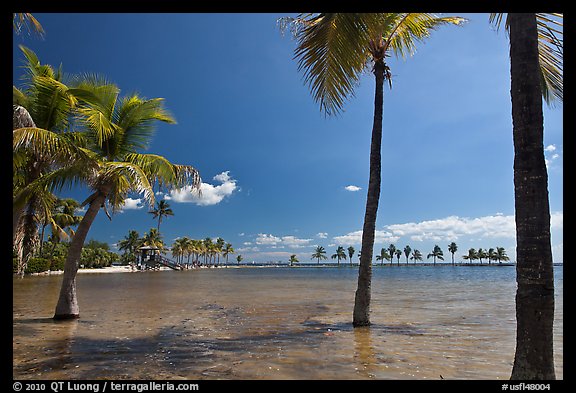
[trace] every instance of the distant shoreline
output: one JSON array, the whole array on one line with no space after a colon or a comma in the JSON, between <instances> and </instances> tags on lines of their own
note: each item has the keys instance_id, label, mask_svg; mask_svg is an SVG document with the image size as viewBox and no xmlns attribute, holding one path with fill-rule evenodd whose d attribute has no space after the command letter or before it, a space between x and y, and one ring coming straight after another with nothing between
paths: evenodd
<instances>
[{"instance_id":1,"label":"distant shoreline","mask_svg":"<svg viewBox=\"0 0 576 393\"><path fill-rule=\"evenodd\" d=\"M280 263L276 264L270 263L262 263L258 264L250 264L209 266L205 266L188 269L188 270L207 269L249 268L351 268L357 268L359 264L341 264L340 266L336 264L316 264L312 263L289 265L286 263ZM392 268L408 266L411 267L449 267L453 266L464 267L514 267L515 263L494 263L490 264L468 263L456 263L453 265L450 263L438 263L435 265L431 263L406 264L402 262L401 265L388 263L383 265L377 264L373 264L373 268ZM111 266L102 268L82 268L78 269L78 273L87 274L127 273L144 272L139 270L132 270L130 266ZM57 271L50 271L39 273L33 273L26 276L37 276L60 275L64 273L61 269ZM172 269L162 266L161 271L168 271ZM553 266L563 266L563 263L553 263Z\"/></svg>"}]
</instances>

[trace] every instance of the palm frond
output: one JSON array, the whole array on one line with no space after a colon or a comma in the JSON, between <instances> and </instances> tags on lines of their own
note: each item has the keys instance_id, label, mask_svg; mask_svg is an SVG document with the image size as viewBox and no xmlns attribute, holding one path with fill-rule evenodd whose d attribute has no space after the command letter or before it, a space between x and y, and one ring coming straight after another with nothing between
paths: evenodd
<instances>
[{"instance_id":1,"label":"palm frond","mask_svg":"<svg viewBox=\"0 0 576 393\"><path fill-rule=\"evenodd\" d=\"M563 23L560 21L564 18L562 13L537 13L536 15L538 34L538 45L541 80L542 97L548 105L553 105L556 100L563 101ZM503 13L490 13L489 22L496 26L497 30L499 29L504 17ZM509 35L509 26L508 19L506 16L505 25L505 30Z\"/></svg>"},{"instance_id":2,"label":"palm frond","mask_svg":"<svg viewBox=\"0 0 576 393\"><path fill-rule=\"evenodd\" d=\"M321 14L309 17L295 33L299 44L295 51L295 57L298 61L298 70L304 72L304 81L310 88L314 100L320 104L321 111L328 115L337 114L341 112L346 99L353 94L354 87L358 84L359 75L369 59L367 44L370 38L370 31L362 14Z\"/></svg>"},{"instance_id":3,"label":"palm frond","mask_svg":"<svg viewBox=\"0 0 576 393\"><path fill-rule=\"evenodd\" d=\"M394 14L394 22L390 24L390 29L384 32L385 37L384 50L392 49L397 57L405 58L414 54L416 50L416 43L421 42L430 36L431 32L440 26L448 24L460 25L468 21L464 18L458 17L439 17L434 14L426 13L406 13L402 14Z\"/></svg>"},{"instance_id":4,"label":"palm frond","mask_svg":"<svg viewBox=\"0 0 576 393\"><path fill-rule=\"evenodd\" d=\"M22 27L26 27L29 34L33 31L41 37L44 37L45 32L42 26L38 20L30 13L13 13L13 30L18 34L20 34L22 30Z\"/></svg>"}]
</instances>

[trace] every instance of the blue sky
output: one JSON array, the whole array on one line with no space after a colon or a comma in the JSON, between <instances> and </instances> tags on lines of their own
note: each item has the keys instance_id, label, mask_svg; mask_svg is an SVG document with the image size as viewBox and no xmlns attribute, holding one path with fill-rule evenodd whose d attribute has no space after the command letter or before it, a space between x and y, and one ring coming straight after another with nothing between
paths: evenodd
<instances>
[{"instance_id":1,"label":"blue sky","mask_svg":"<svg viewBox=\"0 0 576 393\"><path fill-rule=\"evenodd\" d=\"M136 91L147 98L162 97L178 124L159 124L149 152L165 156L174 163L194 165L204 179L202 200L183 192L156 196L167 199L175 215L164 220L160 229L168 246L179 236L225 238L246 261L286 261L295 253L301 262L310 262L314 246L323 245L331 256L338 245L359 249L367 189L374 88L373 75L366 71L341 116L326 118L313 100L292 56L296 41L280 33L275 20L287 14L93 14L34 14L46 30L44 40L25 33L13 36L13 84L21 86L21 43L35 51L43 64L62 65L66 73L95 72L106 76L126 94ZM448 243L458 243L457 261L470 248L505 247L510 258L515 259L513 175L513 156L508 43L505 31L496 32L488 21L488 14L458 14L470 20L462 27L446 26L435 32L408 60L388 59L393 77L392 89L385 88L382 163L382 190L378 214L375 252L393 243L399 248L409 245L427 255L438 243L449 262ZM563 104L545 108L545 153L548 164L554 262L563 262ZM115 244L133 228L142 235L157 223L133 194L122 212L115 214L111 222L101 211L87 237ZM82 201L88 194L85 189L65 193Z\"/></svg>"}]
</instances>

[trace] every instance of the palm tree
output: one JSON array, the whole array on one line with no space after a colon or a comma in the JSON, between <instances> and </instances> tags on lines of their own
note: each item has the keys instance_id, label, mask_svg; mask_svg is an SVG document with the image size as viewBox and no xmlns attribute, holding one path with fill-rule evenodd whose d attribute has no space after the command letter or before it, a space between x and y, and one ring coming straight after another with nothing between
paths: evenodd
<instances>
[{"instance_id":1,"label":"palm tree","mask_svg":"<svg viewBox=\"0 0 576 393\"><path fill-rule=\"evenodd\" d=\"M412 250L410 246L408 245L407 244L404 248L404 253L406 260L406 264L408 264L408 259Z\"/></svg>"},{"instance_id":2,"label":"palm tree","mask_svg":"<svg viewBox=\"0 0 576 393\"><path fill-rule=\"evenodd\" d=\"M477 252L477 258L479 259L480 263L481 265L482 263L482 259L487 257L487 255L485 251L481 248L479 248Z\"/></svg>"},{"instance_id":3,"label":"palm tree","mask_svg":"<svg viewBox=\"0 0 576 393\"><path fill-rule=\"evenodd\" d=\"M336 253L331 256L332 259L337 259L338 266L341 259L346 259L346 254L344 249L342 246L338 246Z\"/></svg>"},{"instance_id":4,"label":"palm tree","mask_svg":"<svg viewBox=\"0 0 576 393\"><path fill-rule=\"evenodd\" d=\"M174 214L167 201L165 200L161 200L157 202L156 207L152 210L147 213L149 213L153 215L153 219L158 219L158 223L157 228L158 232L160 230L160 226L163 217L171 216L175 215Z\"/></svg>"},{"instance_id":5,"label":"palm tree","mask_svg":"<svg viewBox=\"0 0 576 393\"><path fill-rule=\"evenodd\" d=\"M542 97L549 103L556 99L563 100L563 39L560 39L562 23L557 20L563 18L563 14L509 13L506 19L506 27L510 41L510 63L514 158L514 181L517 265L516 319L517 323L516 350L511 379L555 379L553 347L554 295L553 265L550 236L550 214L548 192L548 178L544 155ZM491 14L491 20L499 25L503 14Z\"/></svg>"},{"instance_id":6,"label":"palm tree","mask_svg":"<svg viewBox=\"0 0 576 393\"><path fill-rule=\"evenodd\" d=\"M238 254L240 255L237 255L236 259L238 266L240 263L243 259L242 255Z\"/></svg>"},{"instance_id":7,"label":"palm tree","mask_svg":"<svg viewBox=\"0 0 576 393\"><path fill-rule=\"evenodd\" d=\"M289 262L289 266L293 266L295 264L293 263L298 263L299 261L296 257L295 253L294 255L293 253L290 257Z\"/></svg>"},{"instance_id":8,"label":"palm tree","mask_svg":"<svg viewBox=\"0 0 576 393\"><path fill-rule=\"evenodd\" d=\"M413 262L416 263L416 261L422 261L423 259L423 257L420 251L416 249L414 251L413 249L412 256L411 255L410 259L415 261Z\"/></svg>"},{"instance_id":9,"label":"palm tree","mask_svg":"<svg viewBox=\"0 0 576 393\"><path fill-rule=\"evenodd\" d=\"M326 252L323 246L317 246L314 253L312 254L311 258L316 258L319 265L320 260L323 259L323 260L327 259L326 255L323 255L327 253Z\"/></svg>"},{"instance_id":10,"label":"palm tree","mask_svg":"<svg viewBox=\"0 0 576 393\"><path fill-rule=\"evenodd\" d=\"M222 255L226 258L226 265L228 265L228 260L229 254L233 254L235 252L233 247L231 243L226 243L222 251Z\"/></svg>"},{"instance_id":11,"label":"palm tree","mask_svg":"<svg viewBox=\"0 0 576 393\"><path fill-rule=\"evenodd\" d=\"M493 249L495 248L489 248L489 249L486 255L487 256L489 265L490 265L493 260L496 260L496 255L497 257L496 251Z\"/></svg>"},{"instance_id":12,"label":"palm tree","mask_svg":"<svg viewBox=\"0 0 576 393\"><path fill-rule=\"evenodd\" d=\"M58 168L81 164L87 168L93 167L93 162L81 145L78 134L70 131L70 120L78 100L76 96L82 92L78 89L73 89L64 84L62 68L55 70L49 65L41 64L35 53L24 46L19 46L26 60L24 65L26 85L25 91L13 86L13 243L19 259L19 265L25 269L27 259L31 256L38 244L38 223L52 223L51 210L56 198L47 187L27 187L34 181Z\"/></svg>"},{"instance_id":13,"label":"palm tree","mask_svg":"<svg viewBox=\"0 0 576 393\"><path fill-rule=\"evenodd\" d=\"M153 129L152 125L155 120L174 123L173 119L163 107L161 99L146 100L134 94L120 100L118 88L95 77L90 76L78 82L78 87L91 93L83 97L81 106L76 109L79 114L78 125L84 132L95 166L87 167L62 168L38 179L27 187L32 192L43 187L58 188L71 181L81 181L87 184L93 192L81 205L89 205L71 243L65 263L61 290L54 317L56 319L67 319L80 317L76 291L76 275L84 241L98 212L102 207L111 219L106 207L107 202L112 208L113 212L121 209L129 192L140 193L151 206L155 202L153 185L157 183L160 187L182 187L190 183L194 190L199 189L200 179L197 170L190 166L172 164L162 156L138 153L139 149L147 148Z\"/></svg>"},{"instance_id":14,"label":"palm tree","mask_svg":"<svg viewBox=\"0 0 576 393\"><path fill-rule=\"evenodd\" d=\"M29 33L33 31L36 34L41 37L43 37L45 33L42 26L34 16L30 13L13 13L13 29L16 34L20 34L22 30L22 27L26 27Z\"/></svg>"},{"instance_id":15,"label":"palm tree","mask_svg":"<svg viewBox=\"0 0 576 393\"><path fill-rule=\"evenodd\" d=\"M376 260L379 261L377 260L381 261L381 265L383 265L385 259L386 260L390 261L391 260L391 256L390 256L385 248L381 248L380 254L376 256Z\"/></svg>"},{"instance_id":16,"label":"palm tree","mask_svg":"<svg viewBox=\"0 0 576 393\"><path fill-rule=\"evenodd\" d=\"M395 256L396 248L394 244L390 244L388 247L388 253L390 257L390 262L392 265L394 254Z\"/></svg>"},{"instance_id":17,"label":"palm tree","mask_svg":"<svg viewBox=\"0 0 576 393\"><path fill-rule=\"evenodd\" d=\"M217 256L217 265L221 264L220 263L219 260L220 256L222 253L225 245L225 241L223 238L219 237L216 239L215 248L215 252Z\"/></svg>"},{"instance_id":18,"label":"palm tree","mask_svg":"<svg viewBox=\"0 0 576 393\"><path fill-rule=\"evenodd\" d=\"M439 18L432 14L420 13L368 13L364 14L342 13L322 13L317 15L305 13L296 19L283 18L281 22L292 21L293 31L298 43L294 56L299 60L299 69L304 71L305 81L309 84L314 99L320 103L321 110L327 115L337 114L342 110L345 100L352 94L362 72L369 62L373 65L372 70L375 77L375 89L374 112L370 153L370 173L362 237L362 251L353 316L353 326L366 326L370 324L371 276L371 265L375 235L376 220L381 186L381 156L383 101L383 88L385 79L391 84L391 72L385 60L391 50L397 57L414 54L416 41L421 41L428 37L433 29L446 23L457 24L463 23L464 19L453 17Z\"/></svg>"},{"instance_id":19,"label":"palm tree","mask_svg":"<svg viewBox=\"0 0 576 393\"><path fill-rule=\"evenodd\" d=\"M400 256L401 258L402 252L400 249L397 249L395 253L397 260L397 264L399 267Z\"/></svg>"},{"instance_id":20,"label":"palm tree","mask_svg":"<svg viewBox=\"0 0 576 393\"><path fill-rule=\"evenodd\" d=\"M502 261L508 261L509 259L509 258L506 254L504 247L497 247L496 250L496 255L495 260L497 260L500 264L501 262Z\"/></svg>"},{"instance_id":21,"label":"palm tree","mask_svg":"<svg viewBox=\"0 0 576 393\"><path fill-rule=\"evenodd\" d=\"M439 260L444 260L443 256L443 252L439 246L437 245L435 245L432 252L427 255L427 259L429 259L431 255L432 256L434 265L436 264L436 258L441 259Z\"/></svg>"},{"instance_id":22,"label":"palm tree","mask_svg":"<svg viewBox=\"0 0 576 393\"><path fill-rule=\"evenodd\" d=\"M465 259L469 260L469 263L471 263L476 259L478 259L477 251L473 248L471 248L468 250L468 254L463 256L463 259Z\"/></svg>"},{"instance_id":23,"label":"palm tree","mask_svg":"<svg viewBox=\"0 0 576 393\"><path fill-rule=\"evenodd\" d=\"M118 248L119 250L129 254L131 257L134 256L134 262L135 260L135 256L137 248L141 245L141 240L138 232L134 230L130 230L127 236L123 239L118 242Z\"/></svg>"},{"instance_id":24,"label":"palm tree","mask_svg":"<svg viewBox=\"0 0 576 393\"><path fill-rule=\"evenodd\" d=\"M451 252L452 256L452 265L454 265L454 255L455 253L458 249L457 245L455 242L451 242L448 246L448 251Z\"/></svg>"},{"instance_id":25,"label":"palm tree","mask_svg":"<svg viewBox=\"0 0 576 393\"><path fill-rule=\"evenodd\" d=\"M347 249L350 263L350 266L352 266L352 260L355 250L353 246L349 246Z\"/></svg>"}]
</instances>

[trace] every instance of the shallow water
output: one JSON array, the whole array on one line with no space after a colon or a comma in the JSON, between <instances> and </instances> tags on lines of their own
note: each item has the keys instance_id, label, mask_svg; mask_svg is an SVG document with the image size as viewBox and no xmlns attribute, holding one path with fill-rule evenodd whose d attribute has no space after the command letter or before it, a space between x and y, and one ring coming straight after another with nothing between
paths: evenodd
<instances>
[{"instance_id":1,"label":"shallow water","mask_svg":"<svg viewBox=\"0 0 576 393\"><path fill-rule=\"evenodd\" d=\"M13 286L13 379L394 379L509 379L512 367L515 344L515 267L429 266L373 266L371 327L353 329L351 323L358 269L347 267L337 268L249 268L78 275L78 290L81 318L74 321L54 322L52 318L62 276L14 278ZM555 267L556 294L555 337L554 349L557 379L563 379L563 267Z\"/></svg>"}]
</instances>

